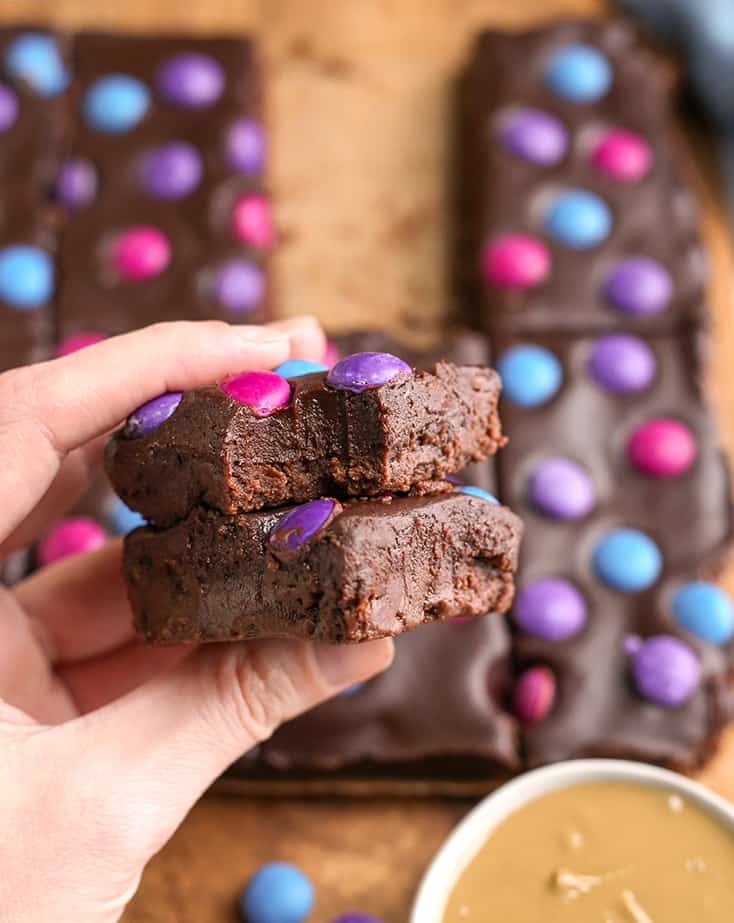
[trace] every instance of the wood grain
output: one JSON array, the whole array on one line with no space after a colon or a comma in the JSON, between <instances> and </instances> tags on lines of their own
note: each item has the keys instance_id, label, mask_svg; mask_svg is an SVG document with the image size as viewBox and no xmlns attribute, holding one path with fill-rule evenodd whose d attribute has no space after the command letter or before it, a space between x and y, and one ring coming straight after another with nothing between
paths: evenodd
<instances>
[{"instance_id":1,"label":"wood grain","mask_svg":"<svg viewBox=\"0 0 734 923\"><path fill-rule=\"evenodd\" d=\"M601 13L604 6L593 0L267 0L208 0L200 3L171 0L128 0L123 4L76 0L5 0L0 17L119 29L255 30L261 38L268 81L273 144L272 173L280 238L275 265L280 304L287 313L312 312L334 326L387 324L407 334L429 336L446 307L447 124L451 80L473 34L482 24L518 25L573 13ZM124 923L225 923L237 920L235 901L238 889L260 862L278 857L298 862L315 880L319 897L312 923L324 923L350 907L377 914L388 923L405 923L415 887L433 851L470 804L406 800L346 802L254 801L210 796L196 806L174 839L150 865ZM713 266L711 297L715 321L711 391L728 447L734 449L734 388L730 385L734 337L731 314L731 263L729 238L712 185L702 190L706 230ZM734 800L734 731L701 779ZM729 569L724 582L734 591L734 570Z\"/></svg>"}]
</instances>

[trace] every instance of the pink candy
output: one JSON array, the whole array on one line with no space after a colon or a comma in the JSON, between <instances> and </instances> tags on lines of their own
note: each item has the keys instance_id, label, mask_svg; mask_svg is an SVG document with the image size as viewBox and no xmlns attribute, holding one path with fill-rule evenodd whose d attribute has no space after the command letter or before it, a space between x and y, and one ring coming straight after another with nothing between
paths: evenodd
<instances>
[{"instance_id":1,"label":"pink candy","mask_svg":"<svg viewBox=\"0 0 734 923\"><path fill-rule=\"evenodd\" d=\"M91 345L98 343L106 338L105 334L84 331L70 336L58 343L55 352L56 357L60 357L65 356Z\"/></svg>"},{"instance_id":2,"label":"pink candy","mask_svg":"<svg viewBox=\"0 0 734 923\"><path fill-rule=\"evenodd\" d=\"M259 249L265 249L273 244L274 234L270 213L269 202L261 195L248 195L239 199L235 204L232 215L232 225L235 236L244 243Z\"/></svg>"},{"instance_id":3,"label":"pink candy","mask_svg":"<svg viewBox=\"0 0 734 923\"><path fill-rule=\"evenodd\" d=\"M335 343L331 340L327 339L326 346L322 360L323 364L330 368L338 362L340 358L340 355Z\"/></svg>"},{"instance_id":4,"label":"pink candy","mask_svg":"<svg viewBox=\"0 0 734 923\"><path fill-rule=\"evenodd\" d=\"M515 686L513 697L513 710L518 719L527 723L532 723L540 721L547 716L554 703L556 692L556 682L554 674L547 666L535 666L526 670L519 678Z\"/></svg>"},{"instance_id":5,"label":"pink candy","mask_svg":"<svg viewBox=\"0 0 734 923\"><path fill-rule=\"evenodd\" d=\"M592 151L591 162L595 168L616 180L624 182L632 182L641 179L649 170L653 154L648 144L636 134L623 130L614 130L607 133Z\"/></svg>"},{"instance_id":6,"label":"pink candy","mask_svg":"<svg viewBox=\"0 0 734 923\"><path fill-rule=\"evenodd\" d=\"M279 375L270 371L247 371L231 377L223 382L221 386L225 393L235 400L250 406L255 415L261 417L268 416L279 408L288 404L291 395L290 386L286 380Z\"/></svg>"},{"instance_id":7,"label":"pink candy","mask_svg":"<svg viewBox=\"0 0 734 923\"><path fill-rule=\"evenodd\" d=\"M41 566L46 566L54 562L78 553L92 551L104 545L107 539L104 529L95 521L87 517L73 517L61 521L49 530L39 543L36 553L37 562Z\"/></svg>"},{"instance_id":8,"label":"pink candy","mask_svg":"<svg viewBox=\"0 0 734 923\"><path fill-rule=\"evenodd\" d=\"M685 425L674 419L668 418L654 418L639 426L634 432L628 442L627 449L629 460L642 473L658 478L674 477L683 473L693 464L696 454L696 445L692 433Z\"/></svg>"},{"instance_id":9,"label":"pink candy","mask_svg":"<svg viewBox=\"0 0 734 923\"><path fill-rule=\"evenodd\" d=\"M481 256L481 270L486 281L493 286L508 289L527 289L540 283L548 273L550 268L550 255L544 244L537 239L528 235L516 234L510 234L499 237L484 247Z\"/></svg>"},{"instance_id":10,"label":"pink candy","mask_svg":"<svg viewBox=\"0 0 734 923\"><path fill-rule=\"evenodd\" d=\"M150 226L136 226L120 234L114 244L112 254L114 265L121 276L126 279L140 281L156 276L164 270L170 261L171 250L166 236L157 228Z\"/></svg>"}]
</instances>

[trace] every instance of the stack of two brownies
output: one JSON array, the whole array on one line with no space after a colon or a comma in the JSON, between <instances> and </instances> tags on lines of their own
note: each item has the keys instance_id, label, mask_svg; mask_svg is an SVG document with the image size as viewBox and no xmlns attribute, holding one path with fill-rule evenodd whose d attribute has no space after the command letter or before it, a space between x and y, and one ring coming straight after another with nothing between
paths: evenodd
<instances>
[{"instance_id":1,"label":"stack of two brownies","mask_svg":"<svg viewBox=\"0 0 734 923\"><path fill-rule=\"evenodd\" d=\"M107 470L120 497L150 522L125 538L125 574L139 634L153 644L284 636L352 643L397 634L425 621L505 611L511 603L521 530L519 519L483 490L461 486L451 476L469 463L487 458L503 444L497 409L500 381L491 369L440 362L430 371L416 371L390 353L357 353L330 368L292 360L275 371L244 372L217 385L159 397L138 409L108 443Z\"/></svg>"}]
</instances>

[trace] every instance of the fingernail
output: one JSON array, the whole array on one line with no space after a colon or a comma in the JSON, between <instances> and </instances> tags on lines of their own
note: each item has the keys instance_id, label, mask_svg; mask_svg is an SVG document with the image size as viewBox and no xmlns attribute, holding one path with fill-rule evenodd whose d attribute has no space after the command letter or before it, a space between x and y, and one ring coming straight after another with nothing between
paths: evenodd
<instances>
[{"instance_id":1,"label":"fingernail","mask_svg":"<svg viewBox=\"0 0 734 923\"><path fill-rule=\"evenodd\" d=\"M314 644L314 654L317 666L326 682L331 686L343 687L368 678L386 669L393 660L393 644L390 638L353 645L334 645L323 643Z\"/></svg>"}]
</instances>

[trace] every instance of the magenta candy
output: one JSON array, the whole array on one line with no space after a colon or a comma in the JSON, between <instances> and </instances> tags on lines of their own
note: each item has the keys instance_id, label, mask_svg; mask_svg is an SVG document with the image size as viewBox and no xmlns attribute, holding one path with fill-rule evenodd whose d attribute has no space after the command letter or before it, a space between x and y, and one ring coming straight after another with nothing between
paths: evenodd
<instances>
[{"instance_id":1,"label":"magenta candy","mask_svg":"<svg viewBox=\"0 0 734 923\"><path fill-rule=\"evenodd\" d=\"M85 331L70 336L61 341L57 346L55 352L55 357L61 357L95 344L105 339L106 335L99 333L89 331Z\"/></svg>"},{"instance_id":2,"label":"magenta candy","mask_svg":"<svg viewBox=\"0 0 734 923\"><path fill-rule=\"evenodd\" d=\"M484 247L481 257L481 268L484 279L490 285L501 288L521 290L533 287L543 281L550 269L550 254L545 245L539 240L528 235L516 234L508 234L495 239Z\"/></svg>"},{"instance_id":3,"label":"magenta candy","mask_svg":"<svg viewBox=\"0 0 734 923\"><path fill-rule=\"evenodd\" d=\"M701 678L701 667L697 656L689 646L674 636L668 635L657 635L641 642L634 651L630 645L625 645L626 652L632 656L631 668L635 685L640 695L649 701L664 707L677 707L686 703L694 694L699 686Z\"/></svg>"},{"instance_id":4,"label":"magenta candy","mask_svg":"<svg viewBox=\"0 0 734 923\"><path fill-rule=\"evenodd\" d=\"M614 394L629 394L641 391L648 387L656 376L656 360L654 352L648 344L638 337L626 334L610 334L597 339L589 358L588 370L595 382L607 391Z\"/></svg>"},{"instance_id":5,"label":"magenta candy","mask_svg":"<svg viewBox=\"0 0 734 923\"><path fill-rule=\"evenodd\" d=\"M589 513L595 504L595 491L593 481L585 469L575 461L561 457L554 457L545 460L536 466L530 476L528 484L528 494L534 506L548 517L564 520L578 519Z\"/></svg>"},{"instance_id":6,"label":"magenta candy","mask_svg":"<svg viewBox=\"0 0 734 923\"><path fill-rule=\"evenodd\" d=\"M287 405L290 400L291 392L290 385L283 377L273 372L272 371L247 371L231 377L223 382L221 387L231 398L249 406L255 415L261 417L268 416L280 408Z\"/></svg>"},{"instance_id":7,"label":"magenta candy","mask_svg":"<svg viewBox=\"0 0 734 923\"><path fill-rule=\"evenodd\" d=\"M531 635L550 641L564 640L577 634L585 625L588 615L586 600L580 591L569 581L563 578L547 577L535 580L522 587L519 591L513 607L512 614L515 624L522 630Z\"/></svg>"},{"instance_id":8,"label":"magenta candy","mask_svg":"<svg viewBox=\"0 0 734 923\"><path fill-rule=\"evenodd\" d=\"M553 673L547 666L534 666L524 671L518 679L515 686L513 696L513 711L519 720L526 723L536 723L544 719L550 711L554 703L556 692L556 681Z\"/></svg>"},{"instance_id":9,"label":"magenta candy","mask_svg":"<svg viewBox=\"0 0 734 923\"><path fill-rule=\"evenodd\" d=\"M233 231L237 239L250 246L259 249L266 249L272 245L274 238L274 232L271 219L269 202L262 196L258 195L248 195L239 199L234 206L232 216L232 223Z\"/></svg>"},{"instance_id":10,"label":"magenta candy","mask_svg":"<svg viewBox=\"0 0 734 923\"><path fill-rule=\"evenodd\" d=\"M328 499L318 499L293 508L283 515L277 522L271 531L268 540L270 545L277 550L286 551L296 550L311 538L326 524L337 509L337 505L335 501Z\"/></svg>"},{"instance_id":11,"label":"magenta candy","mask_svg":"<svg viewBox=\"0 0 734 923\"><path fill-rule=\"evenodd\" d=\"M653 418L640 425L633 433L628 442L627 451L630 462L641 472L655 478L667 478L681 475L690 468L696 458L696 445L695 440L689 428L677 420L670 418Z\"/></svg>"},{"instance_id":12,"label":"magenta candy","mask_svg":"<svg viewBox=\"0 0 734 923\"><path fill-rule=\"evenodd\" d=\"M172 415L180 404L182 397L182 392L167 392L147 402L136 409L127 419L124 429L124 435L130 438L136 438L144 435L156 429Z\"/></svg>"},{"instance_id":13,"label":"magenta candy","mask_svg":"<svg viewBox=\"0 0 734 923\"><path fill-rule=\"evenodd\" d=\"M322 360L323 364L330 368L339 361L340 357L339 351L335 343L331 340L327 338L324 354Z\"/></svg>"},{"instance_id":14,"label":"magenta candy","mask_svg":"<svg viewBox=\"0 0 734 923\"><path fill-rule=\"evenodd\" d=\"M214 103L222 93L225 82L224 73L220 64L211 56L196 52L180 53L165 61L158 71L156 78L156 84L159 92L166 101L175 105L191 108L200 108Z\"/></svg>"},{"instance_id":15,"label":"magenta candy","mask_svg":"<svg viewBox=\"0 0 734 923\"><path fill-rule=\"evenodd\" d=\"M330 386L358 393L368 389L378 387L392 381L407 379L411 374L411 367L401 359L389 353L373 352L363 352L348 356L336 363L328 373L326 380Z\"/></svg>"},{"instance_id":16,"label":"magenta candy","mask_svg":"<svg viewBox=\"0 0 734 923\"><path fill-rule=\"evenodd\" d=\"M139 226L131 228L119 235L113 246L113 261L118 272L125 279L139 281L151 278L161 273L170 261L170 245L164 234L153 226Z\"/></svg>"},{"instance_id":17,"label":"magenta candy","mask_svg":"<svg viewBox=\"0 0 734 923\"><path fill-rule=\"evenodd\" d=\"M63 520L49 530L39 542L36 555L39 566L46 566L54 562L73 555L94 550L105 544L107 536L103 528L95 521L87 517L74 517Z\"/></svg>"},{"instance_id":18,"label":"magenta candy","mask_svg":"<svg viewBox=\"0 0 734 923\"><path fill-rule=\"evenodd\" d=\"M652 152L647 142L638 135L624 130L614 130L607 133L594 148L591 154L591 162L595 168L617 181L630 182L639 180L649 171L652 159Z\"/></svg>"}]
</instances>

